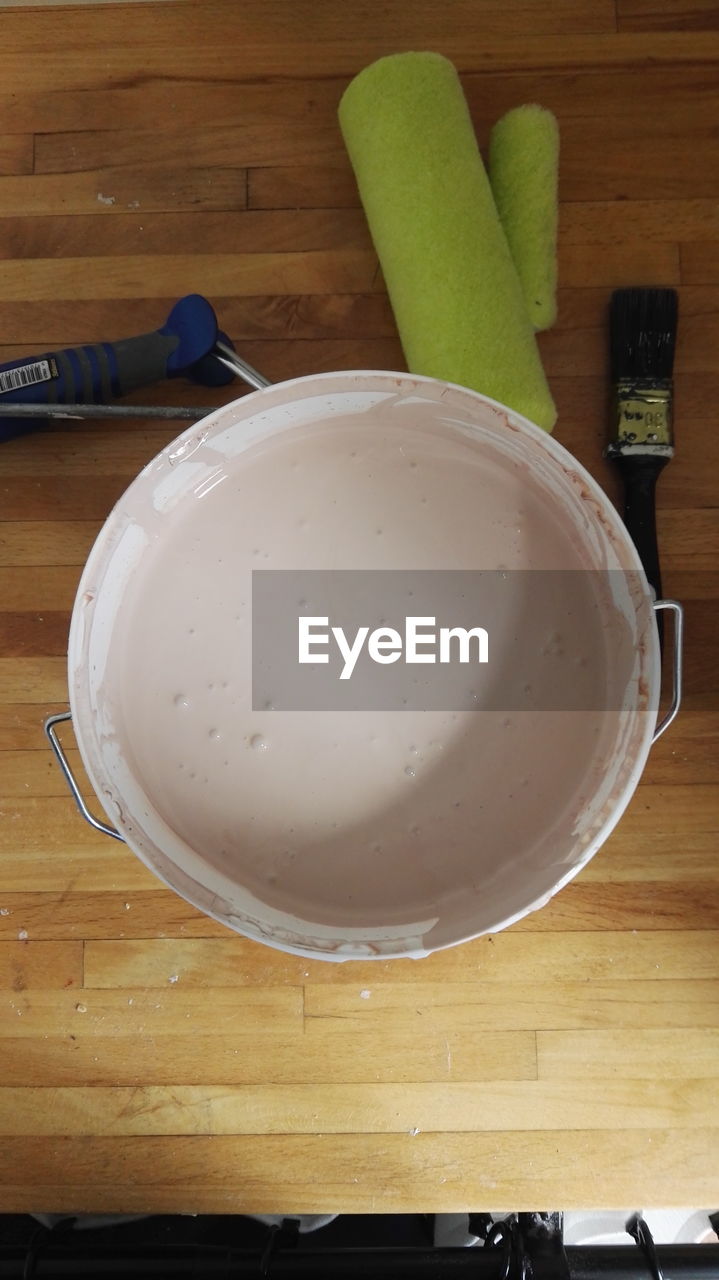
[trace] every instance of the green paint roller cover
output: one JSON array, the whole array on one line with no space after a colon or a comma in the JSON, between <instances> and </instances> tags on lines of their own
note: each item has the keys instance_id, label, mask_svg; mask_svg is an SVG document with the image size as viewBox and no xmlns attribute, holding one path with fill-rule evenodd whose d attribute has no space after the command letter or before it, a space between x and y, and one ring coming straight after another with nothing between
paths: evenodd
<instances>
[{"instance_id":1,"label":"green paint roller cover","mask_svg":"<svg viewBox=\"0 0 719 1280\"><path fill-rule=\"evenodd\" d=\"M448 59L433 53L408 53L385 57L367 67L348 86L339 106L339 119L391 301L410 371L465 385L510 406L549 431L556 421L556 412L540 360L521 285L503 232L457 73Z\"/></svg>"},{"instance_id":2,"label":"green paint roller cover","mask_svg":"<svg viewBox=\"0 0 719 1280\"><path fill-rule=\"evenodd\" d=\"M523 288L530 317L536 330L548 329L556 319L558 183L559 132L556 120L552 113L532 103L513 109L498 121L491 134L489 164L489 175L496 205Z\"/></svg>"}]
</instances>

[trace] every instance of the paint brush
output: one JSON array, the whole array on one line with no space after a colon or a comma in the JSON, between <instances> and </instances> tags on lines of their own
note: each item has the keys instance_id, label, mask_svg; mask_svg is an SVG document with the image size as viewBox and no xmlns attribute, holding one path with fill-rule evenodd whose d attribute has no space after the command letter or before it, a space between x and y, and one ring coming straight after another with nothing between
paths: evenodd
<instances>
[{"instance_id":1,"label":"paint brush","mask_svg":"<svg viewBox=\"0 0 719 1280\"><path fill-rule=\"evenodd\" d=\"M622 476L624 488L624 521L637 549L648 581L658 600L662 595L661 578L656 526L656 486L659 475L674 454L672 413L673 393L672 379L678 311L676 290L661 288L624 288L613 292L610 309L611 376L614 390L614 423L616 434L606 449L606 456L614 462ZM662 617L658 613L657 622L662 640Z\"/></svg>"}]
</instances>

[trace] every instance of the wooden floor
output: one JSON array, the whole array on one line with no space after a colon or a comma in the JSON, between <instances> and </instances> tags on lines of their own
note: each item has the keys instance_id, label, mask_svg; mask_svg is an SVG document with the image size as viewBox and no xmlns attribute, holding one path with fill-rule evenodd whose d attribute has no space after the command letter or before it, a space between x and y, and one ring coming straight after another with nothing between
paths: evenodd
<instances>
[{"instance_id":1,"label":"wooden floor","mask_svg":"<svg viewBox=\"0 0 719 1280\"><path fill-rule=\"evenodd\" d=\"M687 613L686 703L680 719L654 750L639 792L608 846L547 908L507 932L419 962L331 965L292 959L234 937L162 888L123 846L94 834L80 821L42 738L43 716L65 706L67 621L83 559L113 500L177 428L65 426L0 447L0 1210L339 1211L707 1205L719 1203L719 748L717 744L719 596L719 5L713 0L428 0L346 5L326 0L197 0L191 3L9 10L2 17L3 69L0 98L0 359L77 342L123 336L159 326L174 299L194 289L209 295L242 354L271 378L346 367L402 367L402 356L336 123L336 104L349 77L377 55L410 47L439 49L458 63L482 144L499 113L533 99L556 111L562 135L559 323L540 343L560 415L556 436L614 493L601 453L606 431L606 304L612 286L645 283L679 286L681 315L677 370L677 455L660 482L660 535L667 593L684 600ZM138 396L137 401L207 403L212 394L176 383Z\"/></svg>"}]
</instances>

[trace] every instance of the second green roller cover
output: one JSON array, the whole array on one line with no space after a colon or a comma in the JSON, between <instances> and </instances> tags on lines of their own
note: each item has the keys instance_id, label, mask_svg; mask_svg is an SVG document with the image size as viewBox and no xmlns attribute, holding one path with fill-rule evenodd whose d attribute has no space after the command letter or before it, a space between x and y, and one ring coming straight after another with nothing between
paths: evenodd
<instances>
[{"instance_id":1,"label":"second green roller cover","mask_svg":"<svg viewBox=\"0 0 719 1280\"><path fill-rule=\"evenodd\" d=\"M556 411L543 370L524 294L498 214L457 73L451 62L435 53L404 53L383 58L367 67L351 82L340 101L339 120L386 283L410 371L465 385L507 405L549 431L555 425Z\"/></svg>"}]
</instances>

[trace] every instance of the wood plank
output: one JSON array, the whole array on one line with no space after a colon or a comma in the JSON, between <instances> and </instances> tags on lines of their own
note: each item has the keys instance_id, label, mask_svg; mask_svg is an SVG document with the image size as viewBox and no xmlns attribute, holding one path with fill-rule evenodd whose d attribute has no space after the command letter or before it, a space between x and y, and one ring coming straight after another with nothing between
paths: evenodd
<instances>
[{"instance_id":1,"label":"wood plank","mask_svg":"<svg viewBox=\"0 0 719 1280\"><path fill-rule=\"evenodd\" d=\"M618 30L623 31L706 31L719 29L719 13L714 0L661 0L617 0Z\"/></svg>"},{"instance_id":2,"label":"wood plank","mask_svg":"<svg viewBox=\"0 0 719 1280\"><path fill-rule=\"evenodd\" d=\"M125 129L147 129L148 120L165 120L175 129L267 123L310 120L322 126L333 119L348 76L333 76L326 67L321 78L308 78L297 68L283 79L281 94L272 80L227 80L214 82L181 75L134 78L111 86L99 80L92 87L74 88L52 82L36 87L25 86L12 94L0 91L0 117L9 133L84 132L91 121L93 130L114 130L120 121ZM585 63L581 76L571 66L562 71L484 69L479 73L466 70L461 78L472 116L481 129L521 101L538 101L563 118L594 116L600 101L603 114L647 113L667 110L667 73L665 67L642 64L642 95L638 98L634 76L624 71ZM714 89L714 67L688 64L672 66L671 99L675 107L690 105Z\"/></svg>"},{"instance_id":3,"label":"wood plank","mask_svg":"<svg viewBox=\"0 0 719 1280\"><path fill-rule=\"evenodd\" d=\"M554 20L557 34L516 36L516 12L501 6L503 28L497 34L484 24L484 16L475 9L472 38L464 21L452 29L445 10L437 11L430 46L452 60L460 72L543 72L614 69L630 72L652 67L691 67L697 71L715 65L719 43L714 32L657 32L648 41L645 33L564 34L565 14L572 12L571 0L567 0L564 14ZM388 41L375 22L352 39L348 35L331 45L315 34L291 41L268 38L266 26L261 41L249 42L240 34L235 45L243 49L242 76L249 80L273 77L296 78L299 67L303 78L323 78L330 67L332 76L345 79L358 73L368 62L387 53ZM87 45L61 50L39 47L35 38L32 59L6 59L4 89L7 94L46 92L49 85L62 84L65 90L115 88L136 81L138 69L138 49L128 44L128 23L120 40L113 44L105 31L99 38L102 49L101 63L88 55ZM202 85L227 82L227 49L233 45L227 24L234 7L228 6L222 16L223 40L208 40L209 18L203 13L200 33L181 41L154 37L140 49L143 79L194 80ZM417 48L417 36L407 27L389 42L394 52Z\"/></svg>"},{"instance_id":4,"label":"wood plank","mask_svg":"<svg viewBox=\"0 0 719 1280\"><path fill-rule=\"evenodd\" d=\"M608 342L609 330L609 308L612 289L590 285L568 289L560 288L558 292L559 311L554 330L582 328L602 329ZM679 289L680 305L680 321L688 317L710 317L714 315L719 304L719 287L710 285L683 285ZM622 210L631 217L636 201L615 202L611 207ZM581 210L590 206L582 204L561 206L568 210ZM593 242L591 236L576 241L587 246ZM630 244L634 239L629 228L625 237ZM665 234L658 239L667 242L666 228Z\"/></svg>"},{"instance_id":5,"label":"wood plank","mask_svg":"<svg viewBox=\"0 0 719 1280\"><path fill-rule=\"evenodd\" d=\"M34 657L48 655L66 655L69 620L67 611L39 613L38 612L16 612L0 613L0 651L7 657Z\"/></svg>"},{"instance_id":6,"label":"wood plank","mask_svg":"<svg viewBox=\"0 0 719 1280\"><path fill-rule=\"evenodd\" d=\"M6 867L14 860L39 862L38 851L45 857L57 860L58 870L64 876L61 867L62 859L67 858L70 864L76 855L93 857L111 862L127 862L130 866L138 860L119 843L93 830L80 816L73 800L69 794L64 799L52 798L35 799L13 798L7 806L3 806L2 815L10 820L0 823L0 851L2 858L0 869L5 884Z\"/></svg>"},{"instance_id":7,"label":"wood plank","mask_svg":"<svg viewBox=\"0 0 719 1280\"><path fill-rule=\"evenodd\" d=\"M314 80L299 75L285 78L280 94L272 81L226 79L215 82L201 79L191 73L185 76L136 76L124 82L109 83L96 73L93 85L74 86L67 82L61 85L50 79L14 93L0 92L0 116L9 132L51 133L58 131L86 131L90 121L95 130L114 130L120 121L125 128L147 128L148 120L165 120L177 129L219 124L235 125L265 121L295 121L309 117L322 124L332 117L347 79L329 76ZM692 77L685 71L689 90L693 82Z\"/></svg>"},{"instance_id":8,"label":"wood plank","mask_svg":"<svg viewBox=\"0 0 719 1280\"><path fill-rule=\"evenodd\" d=\"M101 526L98 521L0 521L0 567L25 566L83 566Z\"/></svg>"},{"instance_id":9,"label":"wood plank","mask_svg":"<svg viewBox=\"0 0 719 1280\"><path fill-rule=\"evenodd\" d=\"M0 824L0 841L3 851L3 859L0 892L2 896L26 892L29 883L39 892L52 892L60 895L72 892L120 892L123 904L136 893L158 890L158 879L122 844L94 831L84 822L69 796L63 800L45 799L39 805L31 828L21 826L18 820L11 829L7 823ZM23 817L20 808L24 802L20 801L2 813ZM99 806L95 805L93 811L102 816Z\"/></svg>"},{"instance_id":10,"label":"wood plank","mask_svg":"<svg viewBox=\"0 0 719 1280\"><path fill-rule=\"evenodd\" d=\"M586 940L592 951L573 950L581 940L565 936L542 941L506 933L490 942L484 938L426 958L418 967L415 961L397 960L366 964L354 962L338 966L271 954L255 943L224 933L215 941L162 940L88 941L84 958L87 987L152 987L164 985L164 970L179 973L184 986L213 986L265 983L307 983L309 1014L322 1008L322 1000L345 1000L345 995L333 996L330 992L351 989L353 1007L363 1019L374 1017L376 998L389 987L398 991L401 983L421 984L426 999L432 983L442 983L435 991L435 1000L477 1006L487 1019L499 1018L499 1026L530 1028L554 1024L552 1018L569 1019L569 1025L594 1025L617 1016L621 1025L632 1015L648 1025L660 1024L663 1002L672 1007L667 1016L683 1025L693 1001L691 983L700 982L699 974L656 982L669 943L656 934L643 969L635 969L637 947L632 945L634 935L613 934L611 947L602 946L604 935ZM512 984L521 984L522 956L529 963L534 955L547 957L546 971L523 997ZM697 1000L706 1001L710 1010L716 999L713 973L695 988ZM602 972L595 975L597 994L596 1005L585 983L593 955ZM486 969L486 955L500 944L498 972ZM357 1002L357 993L363 989L373 994ZM415 1018L416 1005L408 1004L409 1020ZM449 992L451 983L458 989L454 1001ZM537 1012L531 1012L535 987ZM478 975L475 984L468 983L468 975ZM467 1014L463 1025L470 1024L473 1014ZM326 985L328 997L317 993ZM498 1010L507 1001L507 1013ZM563 969L561 956L569 957ZM621 985L631 979L632 988ZM641 1004L646 1014L636 1011Z\"/></svg>"},{"instance_id":11,"label":"wood plank","mask_svg":"<svg viewBox=\"0 0 719 1280\"><path fill-rule=\"evenodd\" d=\"M717 159L717 143L703 120L700 102L675 114L667 99L666 109L643 114L631 113L621 116L597 114L593 119L569 120L562 122L562 163L560 173L560 199L566 201L595 200L600 191L604 200L644 199L648 188L661 200L683 199L689 189L694 198L715 199L715 182L708 175L693 182L691 174L691 161L714 166ZM692 148L686 146L687 135L692 137Z\"/></svg>"},{"instance_id":12,"label":"wood plank","mask_svg":"<svg viewBox=\"0 0 719 1280\"><path fill-rule=\"evenodd\" d=\"M686 1130L704 1128L715 1099L718 1080L646 1081L639 1096L632 1080L467 1083L444 1083L440 1094L434 1084L326 1084L319 1092L314 1085L123 1087L0 1088L0 1126L4 1136L121 1136L213 1134L314 1134L480 1132L512 1131L657 1129L677 1127Z\"/></svg>"},{"instance_id":13,"label":"wood plank","mask_svg":"<svg viewBox=\"0 0 719 1280\"><path fill-rule=\"evenodd\" d=\"M569 245L610 244L631 244L648 241L662 243L668 240L683 242L715 240L719 238L719 202L714 196L701 199L644 200L637 198L629 201L603 200L592 200L560 204L559 244L565 247ZM626 85L626 77L621 77L621 82Z\"/></svg>"},{"instance_id":14,"label":"wood plank","mask_svg":"<svg viewBox=\"0 0 719 1280\"><path fill-rule=\"evenodd\" d=\"M606 1079L619 1072L624 1079L681 1079L690 1074L692 1078L712 1078L715 1074L719 1041L719 1032L715 1027L680 1030L670 1029L572 1030L542 1030L537 1033L539 1078L564 1080L579 1078Z\"/></svg>"},{"instance_id":15,"label":"wood plank","mask_svg":"<svg viewBox=\"0 0 719 1280\"><path fill-rule=\"evenodd\" d=\"M184 163L196 167L245 169L257 165L298 165L317 162L348 163L342 137L333 114L330 118L274 122L242 123L231 125L220 123L197 128L191 125L163 131L163 162L176 168ZM36 135L34 172L38 174L92 171L142 167L157 162L157 131L146 128L141 129L85 130L66 133L53 132Z\"/></svg>"},{"instance_id":16,"label":"wood plank","mask_svg":"<svg viewBox=\"0 0 719 1280\"><path fill-rule=\"evenodd\" d=\"M88 893L74 890L58 892L1 892L3 905L10 915L0 918L0 939L15 937L17 931L16 920L20 918L32 939L149 938L164 938L168 936L228 938L228 930L185 902L179 895L161 887L158 880L151 889L134 893L102 891Z\"/></svg>"},{"instance_id":17,"label":"wood plank","mask_svg":"<svg viewBox=\"0 0 719 1280\"><path fill-rule=\"evenodd\" d=\"M43 726L46 716L67 710L67 701L64 705L58 703L40 707L36 704L12 703L2 702L0 706L0 750L7 751L24 750L37 750L46 751L48 745L43 730Z\"/></svg>"},{"instance_id":18,"label":"wood plank","mask_svg":"<svg viewBox=\"0 0 719 1280\"><path fill-rule=\"evenodd\" d=\"M5 216L31 217L35 215L78 214L110 215L138 211L145 215L152 212L243 209L247 202L247 175L244 169L182 166L175 168L151 163L146 167L88 171L78 174L58 174L0 177L0 206Z\"/></svg>"},{"instance_id":19,"label":"wood plank","mask_svg":"<svg viewBox=\"0 0 719 1280\"><path fill-rule=\"evenodd\" d=\"M176 254L215 253L301 252L311 250L349 248L370 250L371 240L362 210L297 209L292 211L248 211L169 213L124 212L122 216L107 218L94 214L0 218L0 258L15 259L121 256L140 253L165 254L169 251Z\"/></svg>"},{"instance_id":20,"label":"wood plank","mask_svg":"<svg viewBox=\"0 0 719 1280\"><path fill-rule=\"evenodd\" d=\"M662 786L640 787L622 818L622 826L625 836L632 837L681 830L683 834L705 831L716 831L719 826L719 791L713 786L700 787Z\"/></svg>"},{"instance_id":21,"label":"wood plank","mask_svg":"<svg viewBox=\"0 0 719 1280\"><path fill-rule=\"evenodd\" d=\"M286 57L308 38L323 45L326 58L335 56L346 43L367 37L367 24L363 13L348 14L343 22L331 0L318 0L289 5L286 0L252 0L239 10L225 0L195 2L123 11L122 7L92 9L83 24L84 47L94 63L111 48L145 52L157 54L165 43L175 49L201 50L207 43L207 32L221 31L230 46L236 39L246 47L248 62L245 72L250 76L253 55L264 51L268 30L275 31L278 50ZM538 0L520 0L523 27L528 34L539 31L615 31L614 6L611 0L561 0L550 7ZM49 11L42 23L33 13L14 15L7 51L26 52L42 48L73 51L75 45L62 17ZM459 23L468 36L496 32L513 32L516 24L500 0L452 0L442 16L450 24ZM376 13L372 34L388 42L406 35L407 26L404 12L391 7ZM418 8L411 24L416 39L431 40L446 28L435 10Z\"/></svg>"},{"instance_id":22,"label":"wood plank","mask_svg":"<svg viewBox=\"0 0 719 1280\"><path fill-rule=\"evenodd\" d=\"M180 1017L175 1032L159 1037L146 1033L135 1035L84 1035L80 1026L71 1036L50 1035L39 1038L3 1038L2 1080L5 1085L62 1086L83 1082L93 1085L165 1085L308 1084L316 1087L334 1079L350 1083L455 1080L534 1080L536 1078L535 1032L490 1030L470 1031L462 1036L447 1064L446 1036L439 1032L418 1038L414 1028L410 1034L388 1030L381 1044L369 1037L360 1037L356 1044L311 1021L302 1037L269 1031L254 1039L242 1033L242 1026L231 1033L197 1034L186 1030L186 1020Z\"/></svg>"},{"instance_id":23,"label":"wood plank","mask_svg":"<svg viewBox=\"0 0 719 1280\"><path fill-rule=\"evenodd\" d=\"M396 336L396 329L387 297L382 294L328 294L311 295L254 295L246 297L214 297L213 302L222 328L239 344L249 339L272 338L316 339L335 338L371 339ZM120 316L116 303L100 300L5 303L0 314L0 342L24 345L26 350L112 339L121 333L125 335L150 331L164 323L167 309L163 302L153 299L124 299ZM200 388L206 402L213 402L210 389ZM183 399L193 388L182 382ZM330 217L336 218L336 211L330 211ZM351 216L362 217L356 210Z\"/></svg>"},{"instance_id":24,"label":"wood plank","mask_svg":"<svg viewBox=\"0 0 719 1280\"><path fill-rule=\"evenodd\" d=\"M65 476L61 486L50 476L35 477L31 474L20 477L3 478L0 471L0 512L5 520L24 519L37 520L88 519L103 521L128 485L126 476L98 476L89 484L85 476ZM14 440L3 445L3 458L8 457L16 445Z\"/></svg>"},{"instance_id":25,"label":"wood plank","mask_svg":"<svg viewBox=\"0 0 719 1280\"><path fill-rule=\"evenodd\" d=\"M0 773L3 779L2 788L5 801L15 797L34 798L67 797L67 785L51 751L43 729L44 717L38 716L38 738L34 749L22 751L0 751ZM79 752L76 747L66 747L66 741L72 731L68 725L61 733L66 756L84 796L91 799L95 794L84 772ZM0 630L4 615L0 614Z\"/></svg>"},{"instance_id":26,"label":"wood plank","mask_svg":"<svg viewBox=\"0 0 719 1280\"><path fill-rule=\"evenodd\" d=\"M47 991L81 986L83 979L83 950L81 942L47 942L18 939L18 934L25 933L22 916L15 918L15 941L0 942L0 999L19 998L22 993L30 991L34 1000L36 990ZM5 1029L15 1033L14 1021L11 1027L9 1022ZM8 998L4 993L13 993Z\"/></svg>"},{"instance_id":27,"label":"wood plank","mask_svg":"<svg viewBox=\"0 0 719 1280\"><path fill-rule=\"evenodd\" d=\"M649 784L666 784L719 783L719 717L716 711L696 712L683 709L681 714L672 726L670 733L663 735L653 747L643 775L643 782Z\"/></svg>"},{"instance_id":28,"label":"wood plank","mask_svg":"<svg viewBox=\"0 0 719 1280\"><path fill-rule=\"evenodd\" d=\"M710 141L702 108L706 89L694 73L684 95L672 95L670 114L666 93L660 94L667 74L653 69L648 78L646 96L627 96L629 79L625 76L578 78L545 76L539 83L519 77L464 77L464 84L480 143L485 146L492 125L501 113L528 96L536 98L562 118L562 165L564 198L575 200L573 183L577 172L582 170L581 141L584 135L590 143L600 122L607 129L608 163L613 170L621 160L618 148L630 131L640 131L644 143L669 127L671 134L690 133ZM292 84L285 112L278 120L277 109L262 113L254 107L230 124L225 118L199 123L197 117L177 123L163 133L163 166L175 167L184 161L189 168L251 169L298 168L306 165L326 175L336 169L348 176L350 169L335 114L345 81L321 86L322 108L319 112L315 86ZM137 128L116 119L114 126L38 133L35 140L35 174L106 172L128 168L139 171L157 160L156 134L147 128L147 114ZM601 95L612 103L612 111L598 113L595 104ZM662 198L682 202L685 194L678 188ZM267 86L255 86L255 93L266 94ZM639 202L644 194L637 186L633 192ZM296 102L298 91L304 90L305 101ZM568 85L575 101L566 102ZM587 199L595 200L597 185ZM679 151L673 157L681 164ZM330 197L327 207L336 207Z\"/></svg>"},{"instance_id":29,"label":"wood plank","mask_svg":"<svg viewBox=\"0 0 719 1280\"><path fill-rule=\"evenodd\" d=\"M45 657L41 658L0 658L0 701L49 702L61 702L67 700L67 663L64 657Z\"/></svg>"},{"instance_id":30,"label":"wood plank","mask_svg":"<svg viewBox=\"0 0 719 1280\"><path fill-rule=\"evenodd\" d=\"M86 299L148 297L178 297L188 292L216 293L233 289L240 294L295 292L299 293L366 292L375 289L376 259L372 251L348 249L301 253L125 255L121 258L74 258L0 261L0 291L11 301L77 297Z\"/></svg>"},{"instance_id":31,"label":"wood plank","mask_svg":"<svg viewBox=\"0 0 719 1280\"><path fill-rule=\"evenodd\" d=\"M170 2L170 0L71 0L68 4L68 0L3 0L3 8L14 9L19 7L32 8L49 8L56 5L63 5L66 9L82 11L83 7L88 4L115 4L119 3L130 4L147 3L151 2L158 3Z\"/></svg>"},{"instance_id":32,"label":"wood plank","mask_svg":"<svg viewBox=\"0 0 719 1280\"><path fill-rule=\"evenodd\" d=\"M444 1033L455 1046L469 1029L577 1030L586 1029L700 1027L717 1028L719 985L716 981L596 981L591 983L568 980L535 983L467 981L423 981L421 976L412 985L409 999L407 984L383 980L368 987L347 983L305 984L305 1018L327 1024L328 1032L339 1019L336 1031L351 1037L374 1036L381 1041L387 1030Z\"/></svg>"},{"instance_id":33,"label":"wood plank","mask_svg":"<svg viewBox=\"0 0 719 1280\"><path fill-rule=\"evenodd\" d=\"M664 110L563 119L559 194L562 201L594 200L601 191L605 199L644 199L650 177L658 199L683 199L689 187L695 197L709 199L715 195L714 173L719 150L700 97L691 106L678 108L667 99ZM252 126L188 128L163 134L163 161L176 167L185 155L188 165L210 164L230 168L297 168L305 165L327 168L322 187L330 193L325 205L335 207L329 184L335 169L350 168L339 129L334 118L320 126L315 122L262 123ZM156 131L120 130L40 135L36 141L35 174L104 171L112 182L112 173L126 166L136 170L151 163L157 152ZM692 136L691 152L685 145L687 134ZM250 196L249 207L258 208L255 196Z\"/></svg>"},{"instance_id":34,"label":"wood plank","mask_svg":"<svg viewBox=\"0 0 719 1280\"><path fill-rule=\"evenodd\" d=\"M719 956L714 933L702 930L626 932L565 933L534 934L510 930L425 957L421 962L422 981L463 981L469 975L483 982L523 982L531 971L534 983L576 980L613 981L712 980L719 976ZM303 979L318 983L358 983L369 989L384 981L415 983L418 978L417 961L405 960L358 962L336 966L323 961L283 960L253 953L253 945L241 938L203 940L87 941L85 948L85 982L92 987L114 988L126 986L163 987L169 972L178 972L184 987L231 987L248 980L247 975L264 972L268 981L279 965L290 966L300 983Z\"/></svg>"},{"instance_id":35,"label":"wood plank","mask_svg":"<svg viewBox=\"0 0 719 1280\"><path fill-rule=\"evenodd\" d=\"M658 280L666 281L667 286L680 284L679 246L672 243L630 241L603 245L601 254L597 254L596 245L570 244L565 246L560 242L558 257L559 277L565 287L580 286L588 280L597 286L621 287L629 277L638 285L653 285ZM571 372L571 368L558 368L556 372ZM596 368L596 360L591 367Z\"/></svg>"},{"instance_id":36,"label":"wood plank","mask_svg":"<svg viewBox=\"0 0 719 1280\"><path fill-rule=\"evenodd\" d=\"M32 434L15 439L0 459L2 473L12 486L14 478L26 476L34 470L36 474L125 477L125 485L185 427L186 423L174 422L159 428L138 429L125 433L124 427L86 428L78 432L66 423L51 433ZM45 577L59 575L64 582L71 579L72 573L40 566L32 575L32 580L42 583ZM28 600L27 592L23 597L12 591L3 601L10 608L19 608L19 599ZM4 575L29 576L21 570L7 568L0 571ZM55 600L54 595L51 600L45 597L44 604L49 609Z\"/></svg>"},{"instance_id":37,"label":"wood plank","mask_svg":"<svg viewBox=\"0 0 719 1280\"><path fill-rule=\"evenodd\" d=\"M38 567L30 576L23 567L8 567L0 569L0 596L7 611L46 609L50 612L71 609L80 577L80 566L64 566Z\"/></svg>"},{"instance_id":38,"label":"wood plank","mask_svg":"<svg viewBox=\"0 0 719 1280\"><path fill-rule=\"evenodd\" d=\"M677 341L677 366L684 373L716 372L719 365L719 358L717 354L717 343L719 339L719 320L716 315L687 316L682 314ZM680 246L682 254L695 246ZM719 263L719 252L716 261ZM707 272L707 280L711 276ZM719 279L719 269L716 277Z\"/></svg>"},{"instance_id":39,"label":"wood plank","mask_svg":"<svg viewBox=\"0 0 719 1280\"><path fill-rule=\"evenodd\" d=\"M255 210L279 210L299 207L308 208L330 208L337 209L358 207L361 203L354 177L348 166L336 164L332 166L314 163L304 166L260 167L248 169L247 178L247 208ZM0 183L0 197L3 188Z\"/></svg>"},{"instance_id":40,"label":"wood plank","mask_svg":"<svg viewBox=\"0 0 719 1280\"><path fill-rule=\"evenodd\" d=\"M715 549L719 541L719 508L712 510L694 510L685 508L681 511L660 510L658 514L658 535L662 549L662 567L672 571L694 568L698 571L713 572L716 567Z\"/></svg>"},{"instance_id":41,"label":"wood plank","mask_svg":"<svg viewBox=\"0 0 719 1280\"><path fill-rule=\"evenodd\" d=\"M716 832L677 834L658 830L639 835L622 820L610 838L580 874L579 883L599 882L604 883L631 883L660 875L664 881L679 883L711 881L716 873Z\"/></svg>"},{"instance_id":42,"label":"wood plank","mask_svg":"<svg viewBox=\"0 0 719 1280\"><path fill-rule=\"evenodd\" d=\"M0 175L19 175L32 173L33 167L33 134L12 133L0 135Z\"/></svg>"},{"instance_id":43,"label":"wood plank","mask_svg":"<svg viewBox=\"0 0 719 1280\"><path fill-rule=\"evenodd\" d=\"M711 1203L718 1176L714 1159L719 1133L712 1130L630 1129L600 1135L594 1130L473 1134L335 1135L197 1136L177 1137L170 1143L154 1137L108 1138L7 1138L0 1150L0 1185L8 1212L30 1210L38 1195L61 1212L82 1204L88 1212L111 1209L144 1212L150 1195L159 1212L237 1212L238 1205L246 1212L272 1211L279 1204L290 1206L293 1213L343 1211L349 1203L355 1212L460 1211L479 1203L494 1211L510 1204L527 1211L537 1204L562 1203L568 1208L606 1208L606 1187L594 1170L611 1167L614 1203L632 1204L655 1198L658 1203ZM308 1181L307 1170L318 1168L322 1169L321 1185ZM122 1169L122 1186L118 1191L117 1170Z\"/></svg>"},{"instance_id":44,"label":"wood plank","mask_svg":"<svg viewBox=\"0 0 719 1280\"><path fill-rule=\"evenodd\" d=\"M681 275L682 281L688 284L703 285L719 283L719 237L713 242L693 242L682 244L681 249Z\"/></svg>"},{"instance_id":45,"label":"wood plank","mask_svg":"<svg viewBox=\"0 0 719 1280\"><path fill-rule=\"evenodd\" d=\"M628 891L626 884L574 883L567 886L542 909L533 913L513 926L517 931L531 933L610 930L661 930L684 929L690 920L694 929L719 929L719 888L713 877L701 882L679 886L674 882L665 883L651 878L643 880L637 891Z\"/></svg>"},{"instance_id":46,"label":"wood plank","mask_svg":"<svg viewBox=\"0 0 719 1280\"><path fill-rule=\"evenodd\" d=\"M5 1036L30 1040L44 1035L121 1036L132 1037L144 1034L161 1037L175 1033L183 1021L190 1022L197 1035L229 1034L242 1029L242 1035L252 1038L268 1032L290 1034L302 1032L302 990L288 986L214 990L211 1001L201 992L175 989L173 974L164 975L166 991L161 995L156 992L151 996L143 992L71 990L34 990L29 997L22 989L10 994L0 993L0 1044Z\"/></svg>"}]
</instances>

